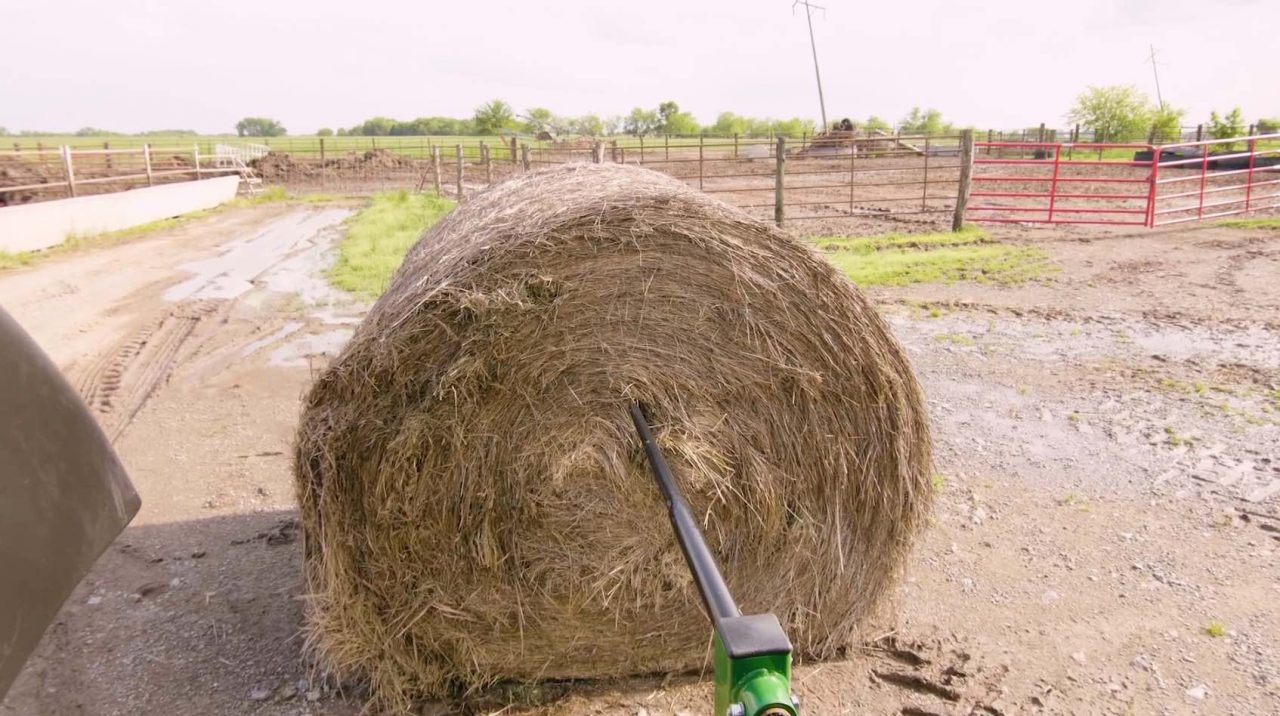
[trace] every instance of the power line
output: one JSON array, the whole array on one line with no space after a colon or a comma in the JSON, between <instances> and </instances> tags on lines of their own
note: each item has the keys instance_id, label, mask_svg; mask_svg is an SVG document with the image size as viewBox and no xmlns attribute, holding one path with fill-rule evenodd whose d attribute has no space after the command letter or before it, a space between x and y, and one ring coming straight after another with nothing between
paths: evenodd
<instances>
[{"instance_id":1,"label":"power line","mask_svg":"<svg viewBox=\"0 0 1280 716\"><path fill-rule=\"evenodd\" d=\"M825 11L825 7L815 5L805 0L794 0L792 8L794 14L795 7L801 5L806 8L806 16L810 37L820 104L823 132L828 128L827 118L817 55L812 22L812 11L816 9Z\"/></svg>"},{"instance_id":2,"label":"power line","mask_svg":"<svg viewBox=\"0 0 1280 716\"><path fill-rule=\"evenodd\" d=\"M1162 96L1158 72L1158 64L1156 58L1156 49L1153 44L1150 47L1150 54L1148 62L1152 65L1159 106L1162 112L1165 108Z\"/></svg>"}]
</instances>

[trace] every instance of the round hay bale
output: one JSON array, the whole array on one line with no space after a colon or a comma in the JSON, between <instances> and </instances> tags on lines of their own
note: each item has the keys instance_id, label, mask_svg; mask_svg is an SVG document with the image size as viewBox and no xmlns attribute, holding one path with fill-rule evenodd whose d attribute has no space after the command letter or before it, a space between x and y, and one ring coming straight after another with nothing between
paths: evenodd
<instances>
[{"instance_id":1,"label":"round hay bale","mask_svg":"<svg viewBox=\"0 0 1280 716\"><path fill-rule=\"evenodd\" d=\"M628 415L630 398L647 403L657 436L745 613L775 611L803 659L838 655L895 582L912 535L930 501L930 446L922 397L902 350L868 301L816 253L766 224L652 171L608 165L576 165L530 174L494 187L463 204L420 239L343 352L317 380L307 399L296 448L296 477L305 535L309 641L323 665L342 676L367 678L377 704L401 709L415 697L453 697L500 681L603 677L688 670L705 664L710 630Z\"/></svg>"}]
</instances>

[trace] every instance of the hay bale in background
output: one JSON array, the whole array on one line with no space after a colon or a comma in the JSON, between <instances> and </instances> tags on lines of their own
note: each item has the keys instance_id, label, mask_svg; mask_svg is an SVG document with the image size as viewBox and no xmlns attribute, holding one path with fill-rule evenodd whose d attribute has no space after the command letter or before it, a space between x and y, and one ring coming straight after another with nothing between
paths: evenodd
<instances>
[{"instance_id":1,"label":"hay bale in background","mask_svg":"<svg viewBox=\"0 0 1280 716\"><path fill-rule=\"evenodd\" d=\"M647 402L661 443L744 612L777 612L802 659L838 654L893 584L930 497L930 448L921 394L902 351L868 301L817 255L768 226L660 174L632 167L578 165L527 175L475 196L421 238L341 355L320 377L308 397L296 447L297 486L305 532L309 640L325 666L342 675L367 678L380 705L400 708L417 696L440 697L510 679L587 678L688 670L704 664L710 630L629 420L628 398Z\"/></svg>"}]
</instances>

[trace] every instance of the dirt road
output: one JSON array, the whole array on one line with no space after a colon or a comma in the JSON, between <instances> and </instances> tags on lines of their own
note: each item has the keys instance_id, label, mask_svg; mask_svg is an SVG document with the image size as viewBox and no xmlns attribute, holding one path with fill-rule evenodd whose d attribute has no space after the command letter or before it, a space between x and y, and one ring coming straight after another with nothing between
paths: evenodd
<instances>
[{"instance_id":1,"label":"dirt road","mask_svg":"<svg viewBox=\"0 0 1280 716\"><path fill-rule=\"evenodd\" d=\"M1062 269L1052 279L1017 287L959 284L874 291L927 387L938 444L939 508L909 567L896 612L867 627L868 641L842 662L800 666L797 688L810 714L1280 713L1280 276L1280 232L1197 228L1122 236L1009 229L1010 239L1042 246ZM0 300L75 381L112 435L144 500L143 510L69 601L1 709L2 714L356 714L361 701L313 679L300 655L300 556L288 456L300 398L318 367L341 345L366 306L330 290L319 275L346 208L266 206L224 213L130 244L70 256L0 276ZM692 677L581 687L553 708L557 714L707 714L711 689Z\"/></svg>"}]
</instances>

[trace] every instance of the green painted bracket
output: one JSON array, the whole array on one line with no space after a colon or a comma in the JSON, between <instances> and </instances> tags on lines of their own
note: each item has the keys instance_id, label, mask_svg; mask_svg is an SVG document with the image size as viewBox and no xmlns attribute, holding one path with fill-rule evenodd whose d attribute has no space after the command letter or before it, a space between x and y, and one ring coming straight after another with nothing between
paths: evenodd
<instances>
[{"instance_id":1,"label":"green painted bracket","mask_svg":"<svg viewBox=\"0 0 1280 716\"><path fill-rule=\"evenodd\" d=\"M715 625L715 716L799 716L798 702L791 691L791 646L776 617L771 614L724 618Z\"/></svg>"}]
</instances>

